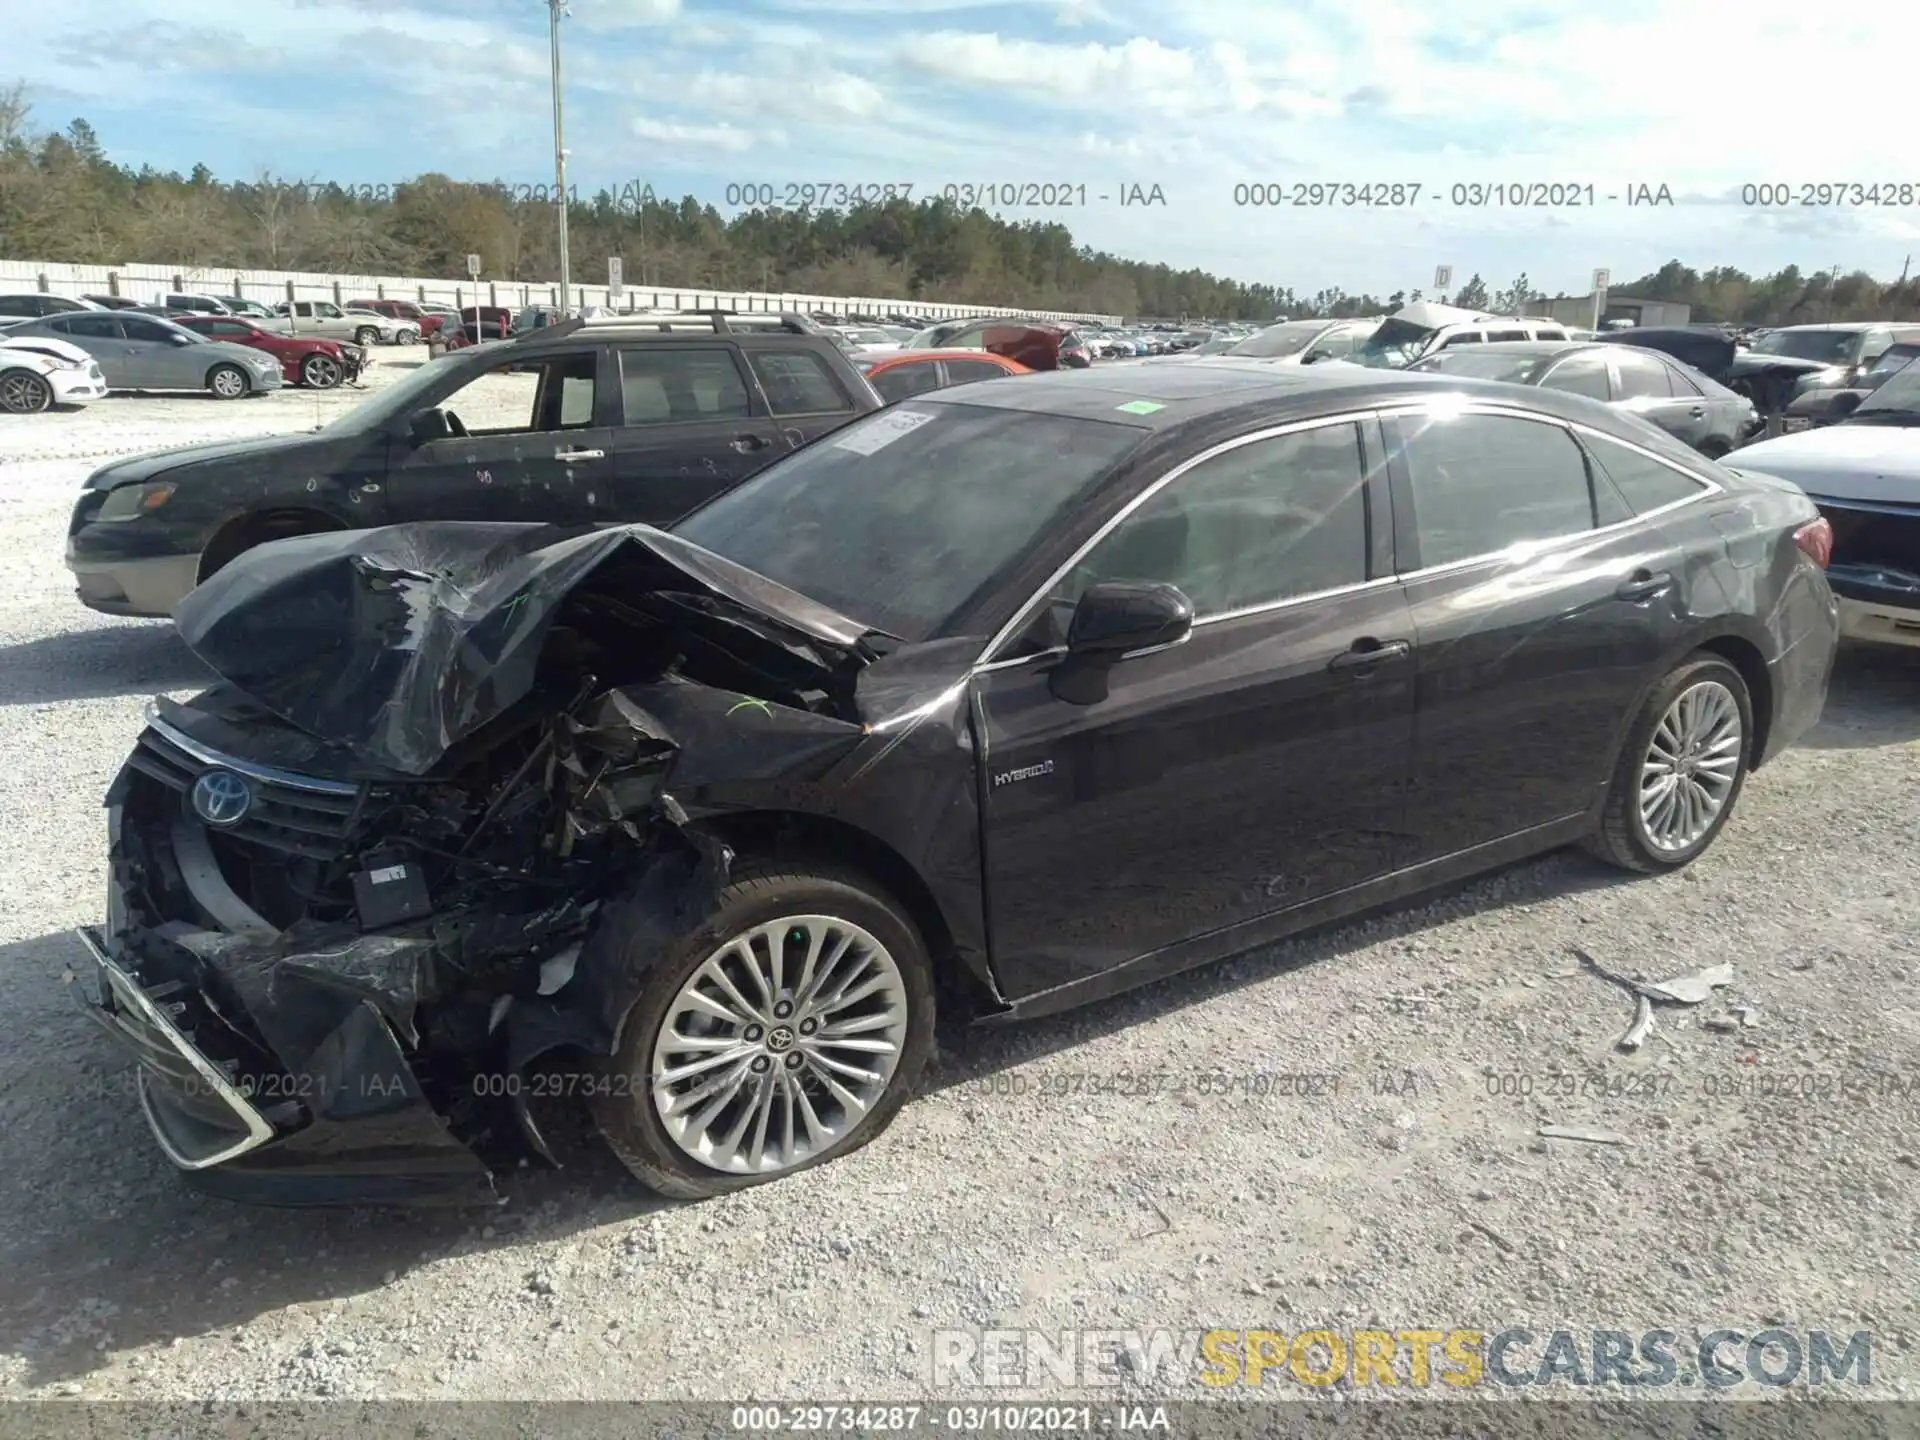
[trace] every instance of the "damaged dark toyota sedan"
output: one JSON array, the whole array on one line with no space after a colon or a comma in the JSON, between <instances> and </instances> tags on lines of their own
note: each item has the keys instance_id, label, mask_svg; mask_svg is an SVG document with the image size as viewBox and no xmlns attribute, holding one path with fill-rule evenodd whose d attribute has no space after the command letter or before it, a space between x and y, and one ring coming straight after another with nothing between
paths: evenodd
<instances>
[{"instance_id":1,"label":"damaged dark toyota sedan","mask_svg":"<svg viewBox=\"0 0 1920 1440\"><path fill-rule=\"evenodd\" d=\"M1825 520L1791 485L1727 470L1593 400L1439 376L1205 359L1156 372L1062 372L915 399L854 422L663 530L432 522L266 544L197 588L176 623L220 681L185 704L159 700L109 795L112 886L80 998L137 1057L146 1117L165 1151L201 1187L266 1204L485 1202L502 1165L545 1154L530 1076L561 1075L638 1178L667 1195L696 1198L787 1174L868 1142L899 1112L932 1048L935 996L996 1020L1055 1012L1443 882L1571 842L1642 873L1687 865L1725 825L1745 778L1818 718L1836 643Z\"/></svg>"}]
</instances>

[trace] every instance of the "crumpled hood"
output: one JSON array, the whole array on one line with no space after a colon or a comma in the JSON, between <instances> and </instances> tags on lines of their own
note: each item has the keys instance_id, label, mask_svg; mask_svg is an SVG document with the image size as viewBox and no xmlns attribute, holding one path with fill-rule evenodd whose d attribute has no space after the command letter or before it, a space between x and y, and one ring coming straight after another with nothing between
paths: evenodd
<instances>
[{"instance_id":1,"label":"crumpled hood","mask_svg":"<svg viewBox=\"0 0 1920 1440\"><path fill-rule=\"evenodd\" d=\"M557 618L585 614L604 629L632 632L637 653L645 636L746 668L787 693L833 689L841 677L871 660L859 623L717 555L643 524L580 533L548 525L435 522L292 538L255 550L190 593L174 617L184 642L219 675L285 721L374 765L418 776L429 772L454 746L535 692ZM624 676L599 674L603 687L621 683Z\"/></svg>"}]
</instances>

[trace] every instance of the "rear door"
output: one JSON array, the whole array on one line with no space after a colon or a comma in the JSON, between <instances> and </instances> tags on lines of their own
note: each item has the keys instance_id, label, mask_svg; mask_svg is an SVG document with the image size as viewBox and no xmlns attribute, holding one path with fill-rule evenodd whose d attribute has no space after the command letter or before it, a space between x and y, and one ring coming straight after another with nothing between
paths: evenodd
<instances>
[{"instance_id":1,"label":"rear door","mask_svg":"<svg viewBox=\"0 0 1920 1440\"><path fill-rule=\"evenodd\" d=\"M946 386L960 385L985 380L1004 378L1010 373L991 362L978 360L949 360L941 362L945 373L944 382Z\"/></svg>"},{"instance_id":2,"label":"rear door","mask_svg":"<svg viewBox=\"0 0 1920 1440\"><path fill-rule=\"evenodd\" d=\"M476 520L588 525L613 519L612 429L600 421L610 417L610 378L600 376L601 348L587 346L518 362L508 355L440 402L440 408L457 417L468 433L416 445L398 439L386 481L390 520Z\"/></svg>"},{"instance_id":3,"label":"rear door","mask_svg":"<svg viewBox=\"0 0 1920 1440\"><path fill-rule=\"evenodd\" d=\"M1416 635L1418 697L1411 823L1423 861L1455 854L1586 812L1609 776L1618 726L1687 631L1690 580L1684 557L1662 528L1640 522L1607 477L1593 472L1571 426L1541 417L1477 405L1459 413L1411 411L1388 420L1396 548Z\"/></svg>"},{"instance_id":4,"label":"rear door","mask_svg":"<svg viewBox=\"0 0 1920 1440\"><path fill-rule=\"evenodd\" d=\"M733 345L718 338L694 344L675 342L630 344L609 350L616 384L613 437L613 520L664 526L751 475L789 449Z\"/></svg>"},{"instance_id":5,"label":"rear door","mask_svg":"<svg viewBox=\"0 0 1920 1440\"><path fill-rule=\"evenodd\" d=\"M1653 423L1691 447L1697 448L1707 439L1712 427L1705 398L1687 386L1683 394L1671 369L1659 357L1621 346L1612 358L1617 402L1621 407Z\"/></svg>"},{"instance_id":6,"label":"rear door","mask_svg":"<svg viewBox=\"0 0 1920 1440\"><path fill-rule=\"evenodd\" d=\"M941 388L946 384L942 369L949 373L959 362L945 362L926 359L891 366L876 373L869 373L868 379L884 402L890 404ZM984 362L974 362L999 374L997 367L986 367Z\"/></svg>"},{"instance_id":7,"label":"rear door","mask_svg":"<svg viewBox=\"0 0 1920 1440\"><path fill-rule=\"evenodd\" d=\"M759 337L744 337L739 344L765 400L767 410L777 425L789 449L797 449L851 421L859 412L853 396L824 357L809 349L787 346Z\"/></svg>"}]
</instances>

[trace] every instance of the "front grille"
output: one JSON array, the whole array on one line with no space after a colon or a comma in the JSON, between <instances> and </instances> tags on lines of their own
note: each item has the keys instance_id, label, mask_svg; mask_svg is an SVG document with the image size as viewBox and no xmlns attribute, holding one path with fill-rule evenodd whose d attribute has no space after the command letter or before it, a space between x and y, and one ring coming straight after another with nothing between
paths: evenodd
<instances>
[{"instance_id":1,"label":"front grille","mask_svg":"<svg viewBox=\"0 0 1920 1440\"><path fill-rule=\"evenodd\" d=\"M149 723L128 762L131 767L182 795L183 804L198 778L210 770L228 769L245 776L254 796L251 807L240 823L216 831L242 841L288 854L326 861L342 855L360 805L359 786L294 775L225 758L198 746L179 733L158 723Z\"/></svg>"}]
</instances>

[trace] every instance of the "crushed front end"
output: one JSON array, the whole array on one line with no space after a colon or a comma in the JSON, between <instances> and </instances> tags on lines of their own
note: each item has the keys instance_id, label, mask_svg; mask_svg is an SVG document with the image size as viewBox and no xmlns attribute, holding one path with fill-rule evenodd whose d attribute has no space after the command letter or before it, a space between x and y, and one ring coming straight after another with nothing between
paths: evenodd
<instances>
[{"instance_id":1,"label":"crushed front end","mask_svg":"<svg viewBox=\"0 0 1920 1440\"><path fill-rule=\"evenodd\" d=\"M81 932L95 971L76 985L85 1007L137 1060L142 1108L162 1148L199 1188L252 1203L489 1203L492 1170L546 1148L526 1104L525 1064L557 1044L594 1042L592 1017L555 1004L599 903L675 846L675 828L651 814L662 746L625 729L609 749L569 713L512 726L427 778L377 772L277 721L227 686L182 705L158 701L109 795L111 859L107 924Z\"/></svg>"}]
</instances>

